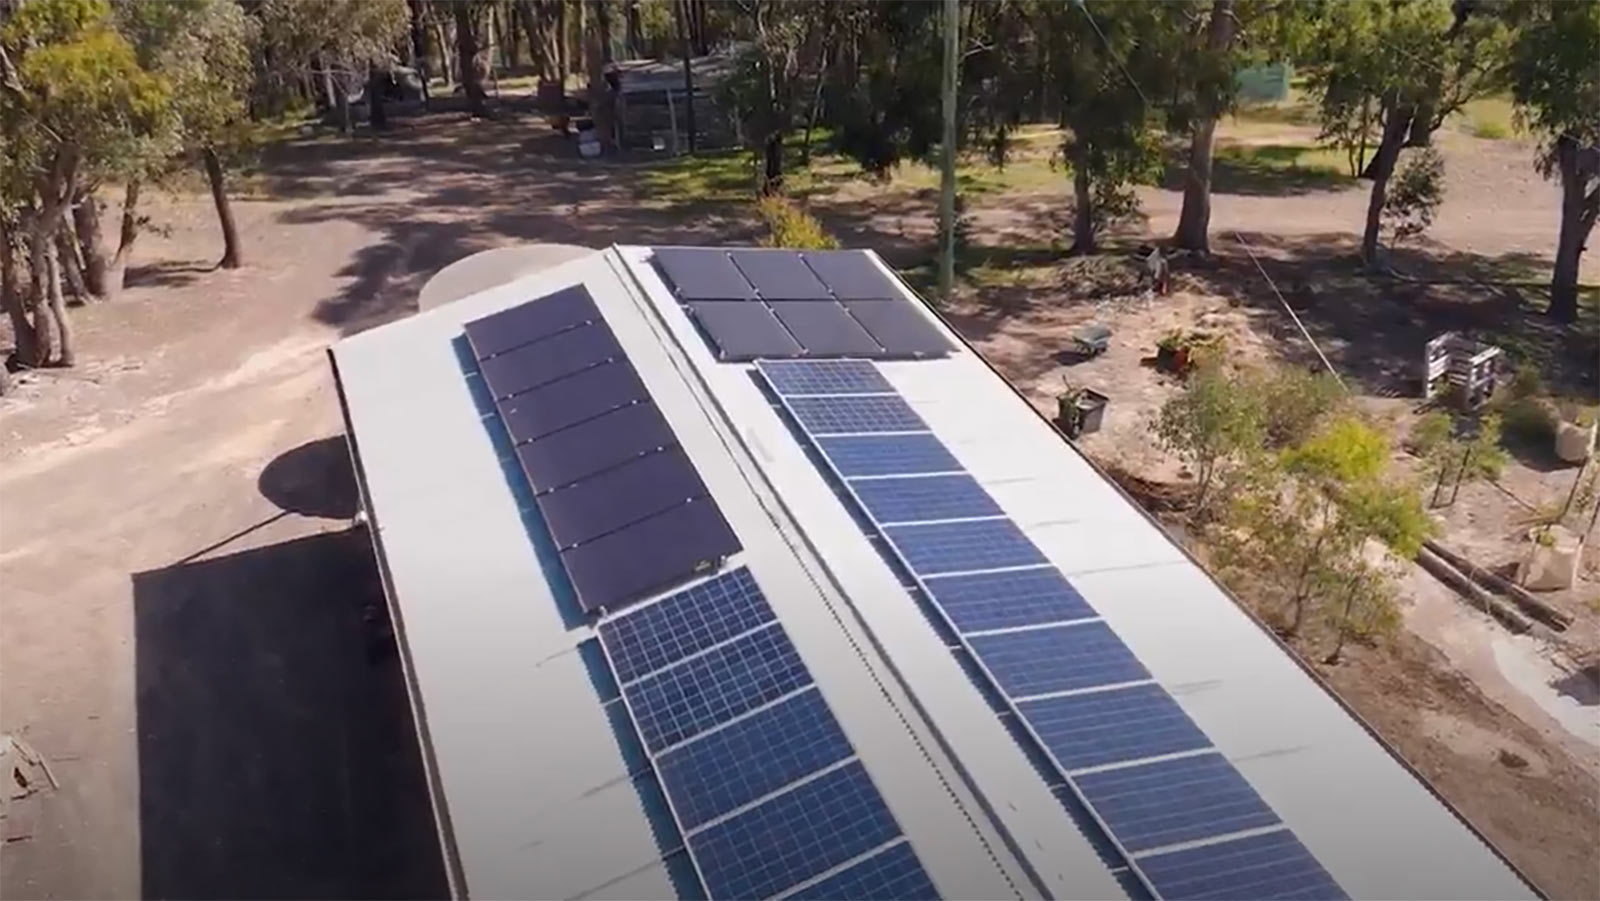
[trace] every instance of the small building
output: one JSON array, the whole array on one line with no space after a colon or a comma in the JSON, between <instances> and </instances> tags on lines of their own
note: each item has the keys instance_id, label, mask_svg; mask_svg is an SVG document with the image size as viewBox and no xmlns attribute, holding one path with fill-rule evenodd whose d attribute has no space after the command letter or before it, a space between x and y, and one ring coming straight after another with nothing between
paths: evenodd
<instances>
[{"instance_id":1,"label":"small building","mask_svg":"<svg viewBox=\"0 0 1600 901\"><path fill-rule=\"evenodd\" d=\"M619 86L618 119L622 147L629 149L657 149L672 153L685 152L688 147L688 96L685 89L684 68L681 60L630 60L616 62ZM717 91L732 66L735 50L727 50L690 60L694 86L693 113L698 149L714 149L732 146L735 140L735 129L716 101Z\"/></svg>"},{"instance_id":2,"label":"small building","mask_svg":"<svg viewBox=\"0 0 1600 901\"><path fill-rule=\"evenodd\" d=\"M338 342L330 352L367 521L399 641L454 895L483 898L1533 898L1537 893L1500 854L871 252L614 246Z\"/></svg>"}]
</instances>

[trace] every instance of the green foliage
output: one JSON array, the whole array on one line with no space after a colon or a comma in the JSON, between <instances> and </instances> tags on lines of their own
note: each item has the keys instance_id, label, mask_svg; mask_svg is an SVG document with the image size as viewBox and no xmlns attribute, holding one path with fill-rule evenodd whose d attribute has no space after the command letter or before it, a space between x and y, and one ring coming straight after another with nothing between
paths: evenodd
<instances>
[{"instance_id":1,"label":"green foliage","mask_svg":"<svg viewBox=\"0 0 1600 901\"><path fill-rule=\"evenodd\" d=\"M1535 397L1544 394L1544 387L1542 379L1537 369L1531 366L1523 366L1516 371L1508 388L1510 397L1517 400Z\"/></svg>"},{"instance_id":2,"label":"green foliage","mask_svg":"<svg viewBox=\"0 0 1600 901\"><path fill-rule=\"evenodd\" d=\"M1297 477L1325 486L1350 485L1374 480L1383 472L1390 455L1389 441L1384 434L1353 416L1344 416L1336 419L1301 444L1285 451L1280 457L1287 472Z\"/></svg>"},{"instance_id":3,"label":"green foliage","mask_svg":"<svg viewBox=\"0 0 1600 901\"><path fill-rule=\"evenodd\" d=\"M1410 431L1408 438L1408 444L1411 451L1420 457L1431 458L1450 443L1454 435L1454 421L1451 415L1442 411L1433 411L1420 418Z\"/></svg>"},{"instance_id":4,"label":"green foliage","mask_svg":"<svg viewBox=\"0 0 1600 901\"><path fill-rule=\"evenodd\" d=\"M780 195L768 195L757 200L757 211L767 226L768 234L762 241L763 246L803 249L834 249L839 247L838 241L824 230L820 222L791 200Z\"/></svg>"},{"instance_id":5,"label":"green foliage","mask_svg":"<svg viewBox=\"0 0 1600 901\"><path fill-rule=\"evenodd\" d=\"M1537 396L1526 396L1514 400L1507 406L1503 414L1502 427L1505 434L1514 439L1531 444L1547 442L1553 438L1557 424L1555 411L1548 402Z\"/></svg>"},{"instance_id":6,"label":"green foliage","mask_svg":"<svg viewBox=\"0 0 1600 901\"><path fill-rule=\"evenodd\" d=\"M1469 480L1482 479L1497 480L1510 460L1502 446L1503 417L1496 413L1489 413L1480 420L1476 434L1469 443L1471 452L1465 477Z\"/></svg>"},{"instance_id":7,"label":"green foliage","mask_svg":"<svg viewBox=\"0 0 1600 901\"><path fill-rule=\"evenodd\" d=\"M367 64L386 61L406 31L410 15L405 0L261 0L256 10L264 43L271 61L270 75L280 79L310 74L315 61L340 73L347 83L356 78L364 78Z\"/></svg>"},{"instance_id":8,"label":"green foliage","mask_svg":"<svg viewBox=\"0 0 1600 901\"><path fill-rule=\"evenodd\" d=\"M1556 140L1564 135L1579 146L1600 146L1600 68L1595 61L1600 58L1600 3L1593 0L1519 0L1509 11L1519 28L1510 51L1509 74L1518 123L1538 136L1543 146L1542 163L1547 174L1554 170ZM1600 182L1600 167L1594 167L1589 178Z\"/></svg>"},{"instance_id":9,"label":"green foliage","mask_svg":"<svg viewBox=\"0 0 1600 901\"><path fill-rule=\"evenodd\" d=\"M1433 147L1424 147L1405 152L1400 165L1389 186L1382 213L1396 244L1421 234L1431 226L1445 191L1445 165L1443 156Z\"/></svg>"},{"instance_id":10,"label":"green foliage","mask_svg":"<svg viewBox=\"0 0 1600 901\"><path fill-rule=\"evenodd\" d=\"M1348 397L1346 391L1330 373L1314 372L1299 367L1279 367L1260 372L1255 376L1253 387L1260 399L1265 425L1265 438L1268 445L1277 449L1298 444L1307 439L1327 417L1342 407Z\"/></svg>"},{"instance_id":11,"label":"green foliage","mask_svg":"<svg viewBox=\"0 0 1600 901\"><path fill-rule=\"evenodd\" d=\"M1236 466L1261 447L1264 434L1261 409L1254 394L1240 378L1232 376L1214 363L1200 367L1186 382L1183 391L1163 404L1155 423L1156 435L1163 447L1175 453L1189 465L1196 477L1195 517L1201 516L1219 475L1230 466Z\"/></svg>"}]
</instances>

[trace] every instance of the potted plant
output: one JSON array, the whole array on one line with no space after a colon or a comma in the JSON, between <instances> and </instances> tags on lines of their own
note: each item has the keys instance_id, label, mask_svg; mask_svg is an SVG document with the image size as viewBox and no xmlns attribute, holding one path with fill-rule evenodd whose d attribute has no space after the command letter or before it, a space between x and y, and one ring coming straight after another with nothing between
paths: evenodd
<instances>
[{"instance_id":1,"label":"potted plant","mask_svg":"<svg viewBox=\"0 0 1600 901\"><path fill-rule=\"evenodd\" d=\"M1569 463L1583 463L1594 451L1596 439L1596 419L1594 410L1566 403L1561 410L1555 433L1555 450L1558 457Z\"/></svg>"},{"instance_id":2,"label":"potted plant","mask_svg":"<svg viewBox=\"0 0 1600 901\"><path fill-rule=\"evenodd\" d=\"M1162 336L1157 343L1157 365L1162 368L1173 371L1181 371L1182 364L1186 362L1187 350L1184 332L1180 329L1173 329ZM1181 353L1185 359L1180 361L1179 357Z\"/></svg>"}]
</instances>

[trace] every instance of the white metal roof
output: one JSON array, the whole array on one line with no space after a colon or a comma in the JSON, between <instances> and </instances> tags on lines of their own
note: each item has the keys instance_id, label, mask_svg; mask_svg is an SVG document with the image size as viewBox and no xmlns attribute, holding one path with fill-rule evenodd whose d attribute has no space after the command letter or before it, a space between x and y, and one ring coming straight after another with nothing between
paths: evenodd
<instances>
[{"instance_id":1,"label":"white metal roof","mask_svg":"<svg viewBox=\"0 0 1600 901\"><path fill-rule=\"evenodd\" d=\"M749 566L941 894L948 898L1108 898L1126 895L1083 827L1066 811L758 389L747 365L718 363L649 264L649 249L624 246L603 251L342 341L331 350L372 529L397 625L456 894L483 897L669 897L678 893L670 874L683 858L651 825L660 814L639 790L640 765L619 742L579 647L594 631L553 594L544 570L560 565L529 536L540 529L514 457L492 439L461 325L581 281L586 286L744 546L727 564ZM1532 894L1516 874L952 332L958 350L945 359L883 363L878 367L1005 511L1063 572L1341 885L1357 898L1515 898Z\"/></svg>"}]
</instances>

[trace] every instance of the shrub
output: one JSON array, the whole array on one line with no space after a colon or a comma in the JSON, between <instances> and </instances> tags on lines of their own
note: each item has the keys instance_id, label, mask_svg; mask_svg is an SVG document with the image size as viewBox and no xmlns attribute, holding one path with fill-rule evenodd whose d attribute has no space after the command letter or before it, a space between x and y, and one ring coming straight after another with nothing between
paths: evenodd
<instances>
[{"instance_id":1,"label":"shrub","mask_svg":"<svg viewBox=\"0 0 1600 901\"><path fill-rule=\"evenodd\" d=\"M1450 442L1454 433L1454 420L1449 414L1442 411L1434 411L1425 415L1414 425L1408 437L1408 444L1411 451L1419 457L1429 458Z\"/></svg>"},{"instance_id":2,"label":"shrub","mask_svg":"<svg viewBox=\"0 0 1600 901\"><path fill-rule=\"evenodd\" d=\"M1537 370L1531 367L1523 367L1516 371L1508 388L1509 396L1515 400L1520 400L1535 397L1545 393L1541 378Z\"/></svg>"},{"instance_id":3,"label":"shrub","mask_svg":"<svg viewBox=\"0 0 1600 901\"><path fill-rule=\"evenodd\" d=\"M1505 123L1484 118L1475 118L1471 126L1471 131L1474 136L1482 139L1497 140L1502 140L1510 137L1510 129Z\"/></svg>"},{"instance_id":4,"label":"shrub","mask_svg":"<svg viewBox=\"0 0 1600 901\"><path fill-rule=\"evenodd\" d=\"M1284 367L1261 373L1255 378L1265 421L1265 431L1268 444L1274 447L1286 447L1298 444L1311 436L1322 422L1341 406L1346 397L1344 389L1331 374L1290 367Z\"/></svg>"},{"instance_id":5,"label":"shrub","mask_svg":"<svg viewBox=\"0 0 1600 901\"><path fill-rule=\"evenodd\" d=\"M1509 404L1503 415L1502 428L1508 436L1527 443L1535 443L1549 440L1553 437L1556 425L1554 412L1548 403L1537 397L1527 396L1516 400Z\"/></svg>"},{"instance_id":6,"label":"shrub","mask_svg":"<svg viewBox=\"0 0 1600 901\"><path fill-rule=\"evenodd\" d=\"M1478 431L1470 445L1472 452L1469 464L1468 478L1498 479L1508 461L1508 456L1501 447L1503 423L1503 417L1499 414L1492 413L1485 416L1478 424Z\"/></svg>"},{"instance_id":7,"label":"shrub","mask_svg":"<svg viewBox=\"0 0 1600 901\"><path fill-rule=\"evenodd\" d=\"M803 249L834 249L840 246L837 240L826 232L819 221L788 198L780 195L770 195L760 199L757 204L757 210L770 232L762 242L763 246Z\"/></svg>"},{"instance_id":8,"label":"shrub","mask_svg":"<svg viewBox=\"0 0 1600 901\"><path fill-rule=\"evenodd\" d=\"M1395 174L1383 207L1382 218L1390 226L1394 244L1419 235L1430 227L1444 196L1444 158L1432 147L1411 151Z\"/></svg>"}]
</instances>

